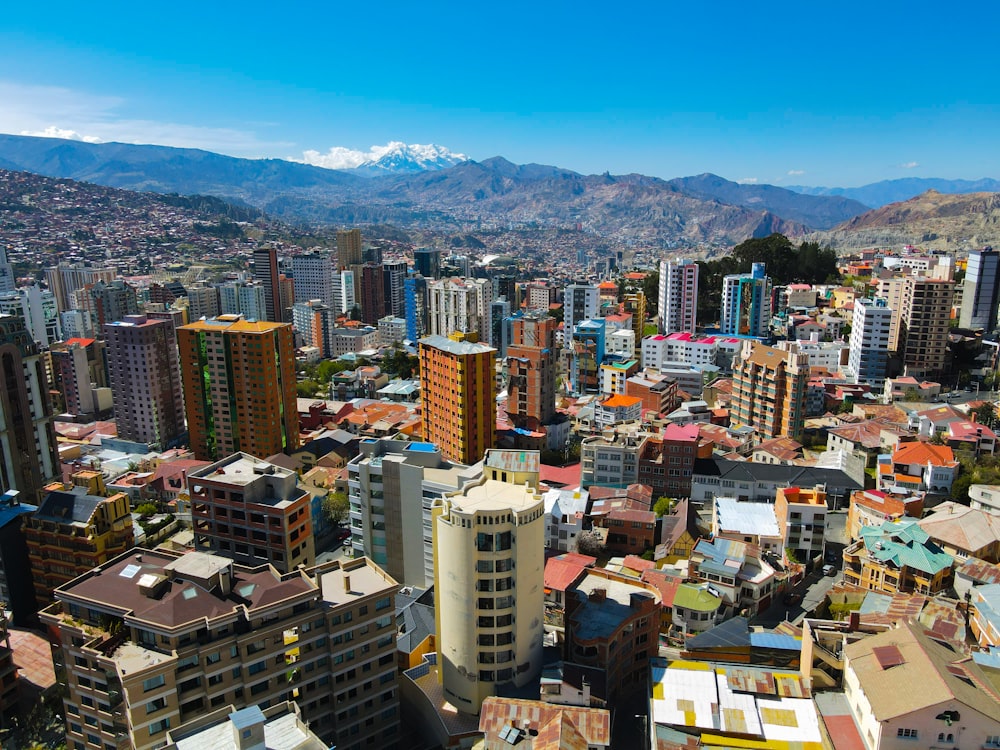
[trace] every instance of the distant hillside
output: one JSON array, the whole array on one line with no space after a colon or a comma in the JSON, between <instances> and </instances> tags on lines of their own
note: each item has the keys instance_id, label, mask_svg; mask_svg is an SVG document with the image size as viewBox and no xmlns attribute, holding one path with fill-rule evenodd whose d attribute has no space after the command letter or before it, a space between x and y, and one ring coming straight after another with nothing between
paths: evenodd
<instances>
[{"instance_id":1,"label":"distant hillside","mask_svg":"<svg viewBox=\"0 0 1000 750\"><path fill-rule=\"evenodd\" d=\"M863 214L829 231L814 234L810 238L842 250L876 246L915 244L934 249L954 250L1000 244L1000 193L978 193L950 195L931 190L912 199L882 207Z\"/></svg>"},{"instance_id":2,"label":"distant hillside","mask_svg":"<svg viewBox=\"0 0 1000 750\"><path fill-rule=\"evenodd\" d=\"M782 201L788 208L828 226L833 213L844 210L844 201L793 195L780 189L731 192L739 206L718 198L712 193L730 189L722 183L713 187L701 180L697 194L664 180L638 175L583 175L548 165L516 165L499 157L478 162L464 162L450 168L369 179L344 172L278 160L239 159L197 150L122 144L93 144L65 140L0 135L0 162L21 170L135 190L185 194L192 193L212 195L249 204L289 221L328 224L392 224L405 228L465 231L485 226L559 228L580 226L584 232L619 241L666 247L702 245L722 247L775 232L797 237L808 231L807 223L782 216L770 207Z\"/></svg>"},{"instance_id":3,"label":"distant hillside","mask_svg":"<svg viewBox=\"0 0 1000 750\"><path fill-rule=\"evenodd\" d=\"M728 204L766 210L786 219L804 224L816 229L828 229L869 210L869 206L853 199L835 195L807 195L787 189L770 185L740 184L709 173L696 176L671 179L669 183L688 195L709 198Z\"/></svg>"},{"instance_id":4,"label":"distant hillside","mask_svg":"<svg viewBox=\"0 0 1000 750\"><path fill-rule=\"evenodd\" d=\"M950 180L938 178L902 178L893 180L887 180L855 188L838 188L789 186L789 190L812 196L839 196L856 200L868 206L879 207L892 203L904 201L930 190L934 190L940 193L951 194L983 192L1000 192L1000 180L987 178L976 180Z\"/></svg>"}]
</instances>

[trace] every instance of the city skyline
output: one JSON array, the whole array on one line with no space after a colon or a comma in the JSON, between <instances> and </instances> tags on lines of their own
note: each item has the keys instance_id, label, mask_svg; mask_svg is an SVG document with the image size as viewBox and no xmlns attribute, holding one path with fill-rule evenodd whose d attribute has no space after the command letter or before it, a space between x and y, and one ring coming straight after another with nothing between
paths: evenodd
<instances>
[{"instance_id":1,"label":"city skyline","mask_svg":"<svg viewBox=\"0 0 1000 750\"><path fill-rule=\"evenodd\" d=\"M1000 122L1000 107L990 79L987 47L966 42L966 18L913 7L842 5L834 17L819 19L788 3L771 6L767 15L745 6L637 8L633 16L606 14L595 6L510 8L505 19L491 18L484 9L384 7L374 20L361 8L316 9L284 17L248 6L238 14L221 7L178 8L163 18L111 12L95 17L83 8L57 3L42 17L25 6L12 9L0 37L1 131L201 148L237 156L311 160L374 155L387 143L439 144L479 161L499 154L517 163L547 163L585 173L641 173L667 178L709 172L742 182L845 186L911 176L973 179L1000 175L1000 159L989 140ZM355 43L332 55L321 35L354 31ZM911 40L935 40L934 53L911 50ZM984 7L980 20L986 26L998 10Z\"/></svg>"}]
</instances>

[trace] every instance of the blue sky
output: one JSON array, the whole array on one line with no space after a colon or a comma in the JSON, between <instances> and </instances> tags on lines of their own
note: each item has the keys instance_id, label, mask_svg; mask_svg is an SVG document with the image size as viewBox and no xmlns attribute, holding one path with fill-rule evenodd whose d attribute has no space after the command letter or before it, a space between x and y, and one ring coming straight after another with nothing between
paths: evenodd
<instances>
[{"instance_id":1,"label":"blue sky","mask_svg":"<svg viewBox=\"0 0 1000 750\"><path fill-rule=\"evenodd\" d=\"M732 179L782 184L853 185L907 176L1000 177L1000 95L991 33L1000 18L1000 5L946 6L921 2L759 3L671 3L508 2L504 4L332 3L189 3L44 4L10 3L0 27L0 132L71 132L90 138L198 147L239 156L297 158L339 146L363 151L391 140L441 144L478 160L500 154L514 161L548 163L584 172L639 172L668 178L710 171Z\"/></svg>"}]
</instances>

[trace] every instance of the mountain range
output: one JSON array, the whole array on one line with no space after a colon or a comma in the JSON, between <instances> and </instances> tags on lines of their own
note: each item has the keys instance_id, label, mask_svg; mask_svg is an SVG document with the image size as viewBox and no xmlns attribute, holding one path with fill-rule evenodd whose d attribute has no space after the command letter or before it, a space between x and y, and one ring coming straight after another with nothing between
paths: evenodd
<instances>
[{"instance_id":1,"label":"mountain range","mask_svg":"<svg viewBox=\"0 0 1000 750\"><path fill-rule=\"evenodd\" d=\"M798 238L817 231L839 231L837 245L848 246L851 232L872 230L845 224L865 215L868 203L846 194L812 194L770 185L742 185L711 174L667 180L641 175L584 175L558 167L534 164L516 165L500 156L475 162L439 146L410 146L392 143L377 149L377 156L347 171L276 159L241 159L199 150L115 143L98 143L0 134L0 167L138 191L211 195L253 207L290 222L322 224L382 224L453 231L538 227L581 230L617 243L670 247L706 246L719 248L775 232Z\"/></svg>"},{"instance_id":2,"label":"mountain range","mask_svg":"<svg viewBox=\"0 0 1000 750\"><path fill-rule=\"evenodd\" d=\"M882 181L855 188L840 188L789 186L788 189L802 194L816 196L840 196L858 201L863 204L876 208L889 204L908 200L929 190L945 194L951 194L985 192L1000 192L1000 180L985 178L977 180L951 180L939 178L902 178Z\"/></svg>"}]
</instances>

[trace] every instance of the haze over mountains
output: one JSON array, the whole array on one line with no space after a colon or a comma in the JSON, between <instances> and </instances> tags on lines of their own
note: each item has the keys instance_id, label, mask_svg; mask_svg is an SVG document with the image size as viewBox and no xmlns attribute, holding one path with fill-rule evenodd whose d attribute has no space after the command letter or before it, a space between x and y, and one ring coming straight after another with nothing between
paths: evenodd
<instances>
[{"instance_id":1,"label":"haze over mountains","mask_svg":"<svg viewBox=\"0 0 1000 750\"><path fill-rule=\"evenodd\" d=\"M241 159L199 150L115 143L98 143L0 134L0 167L133 190L217 196L252 206L287 221L326 224L391 223L399 226L459 230L519 227L575 228L619 242L681 247L700 245L720 247L776 232L799 238L817 230L835 230L838 246L850 246L851 231L873 231L871 223L847 224L866 214L868 204L881 206L879 195L898 194L923 187L921 179L900 180L849 190L739 184L711 174L665 180L641 175L584 175L558 167L534 164L516 165L499 156L477 162L436 145L416 146L396 142L371 150L376 158L358 162L360 152L351 152L345 162L343 149L306 157L319 164L358 163L347 171L277 159ZM1000 189L1000 182L934 181L954 191L971 184Z\"/></svg>"}]
</instances>

